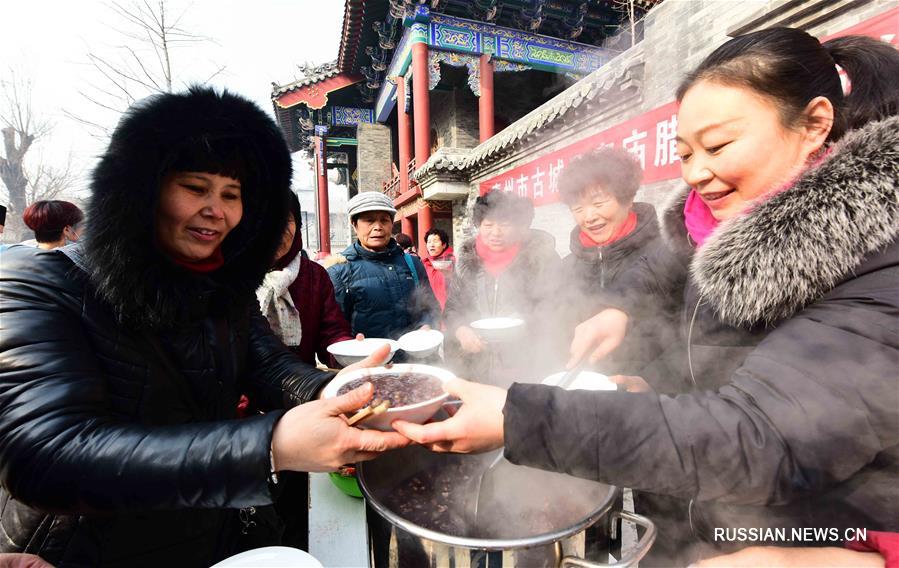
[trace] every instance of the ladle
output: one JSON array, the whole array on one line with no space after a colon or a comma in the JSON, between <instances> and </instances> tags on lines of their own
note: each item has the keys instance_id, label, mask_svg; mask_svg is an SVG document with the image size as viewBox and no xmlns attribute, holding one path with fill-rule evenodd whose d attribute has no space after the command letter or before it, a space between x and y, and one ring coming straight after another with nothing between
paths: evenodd
<instances>
[{"instance_id":1,"label":"ladle","mask_svg":"<svg viewBox=\"0 0 899 568\"><path fill-rule=\"evenodd\" d=\"M478 510L485 478L493 473L496 468L504 459L504 452L501 448L498 455L492 460L487 468L481 473L475 486L475 497L473 515L473 519L477 521ZM555 385L560 388L566 389L572 385L582 370L586 363L586 359L582 359L573 367L564 374Z\"/></svg>"}]
</instances>

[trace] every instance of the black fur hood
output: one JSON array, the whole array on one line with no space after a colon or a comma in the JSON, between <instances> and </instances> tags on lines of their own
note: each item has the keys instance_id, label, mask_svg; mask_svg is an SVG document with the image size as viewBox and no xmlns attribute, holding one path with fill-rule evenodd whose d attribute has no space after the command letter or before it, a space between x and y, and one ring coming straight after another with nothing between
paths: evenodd
<instances>
[{"instance_id":1,"label":"black fur hood","mask_svg":"<svg viewBox=\"0 0 899 568\"><path fill-rule=\"evenodd\" d=\"M773 323L787 318L819 298L851 275L867 257L883 249L899 237L899 117L891 117L848 133L820 165L804 173L791 188L757 205L747 214L730 219L720 224L691 260L691 275L703 297L711 303L719 317L730 324L742 326ZM670 245L679 253L694 254L685 229L683 210L689 187L673 198L663 217L663 232Z\"/></svg>"},{"instance_id":2,"label":"black fur hood","mask_svg":"<svg viewBox=\"0 0 899 568\"><path fill-rule=\"evenodd\" d=\"M281 132L271 118L251 101L230 93L195 87L183 93L155 95L135 104L124 115L113 134L108 148L93 172L84 238L84 262L97 295L111 306L121 321L144 326L171 326L182 320L189 306L211 289L223 290L233 298L250 296L261 282L278 247L286 222L291 176L291 158ZM175 149L222 139L237 141L253 180L242 180L243 217L221 245L226 263L209 277L197 276L166 259L154 246L153 226L160 185L171 167Z\"/></svg>"}]
</instances>

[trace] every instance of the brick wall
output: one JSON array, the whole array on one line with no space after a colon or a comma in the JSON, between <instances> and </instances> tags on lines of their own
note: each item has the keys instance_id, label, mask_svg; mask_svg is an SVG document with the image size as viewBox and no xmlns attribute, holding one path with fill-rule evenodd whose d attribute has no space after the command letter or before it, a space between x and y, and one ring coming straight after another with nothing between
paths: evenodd
<instances>
[{"instance_id":1,"label":"brick wall","mask_svg":"<svg viewBox=\"0 0 899 568\"><path fill-rule=\"evenodd\" d=\"M358 145L357 149L358 163L358 185L359 191L382 191L384 183L392 179L392 145L390 127L382 124L360 124L357 128L357 135Z\"/></svg>"},{"instance_id":2,"label":"brick wall","mask_svg":"<svg viewBox=\"0 0 899 568\"><path fill-rule=\"evenodd\" d=\"M478 99L471 92L467 85L461 85L450 91L431 91L431 128L437 132L437 147L464 148L473 148L479 144Z\"/></svg>"}]
</instances>

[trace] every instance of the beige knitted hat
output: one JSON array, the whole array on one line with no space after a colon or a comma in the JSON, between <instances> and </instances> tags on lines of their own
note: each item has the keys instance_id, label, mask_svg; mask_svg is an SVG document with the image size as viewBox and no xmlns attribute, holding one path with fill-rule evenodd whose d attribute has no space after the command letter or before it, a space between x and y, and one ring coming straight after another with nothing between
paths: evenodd
<instances>
[{"instance_id":1,"label":"beige knitted hat","mask_svg":"<svg viewBox=\"0 0 899 568\"><path fill-rule=\"evenodd\" d=\"M393 217L397 212L388 196L378 191L363 191L350 199L347 204L347 215L352 222L353 217L361 213L371 211L384 211L390 213Z\"/></svg>"}]
</instances>

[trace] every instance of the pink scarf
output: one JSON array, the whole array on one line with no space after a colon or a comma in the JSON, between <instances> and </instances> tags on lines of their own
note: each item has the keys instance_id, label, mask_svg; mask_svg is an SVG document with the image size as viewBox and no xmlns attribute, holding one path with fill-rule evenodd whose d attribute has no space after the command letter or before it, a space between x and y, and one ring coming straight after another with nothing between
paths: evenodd
<instances>
[{"instance_id":1,"label":"pink scarf","mask_svg":"<svg viewBox=\"0 0 899 568\"><path fill-rule=\"evenodd\" d=\"M684 207L685 224L688 233L696 248L700 248L718 225L719 221L713 216L709 207L704 203L695 189L692 189L689 194Z\"/></svg>"},{"instance_id":2,"label":"pink scarf","mask_svg":"<svg viewBox=\"0 0 899 568\"><path fill-rule=\"evenodd\" d=\"M710 235L717 227L719 222L712 214L709 207L704 203L695 189L691 189L684 207L685 223L687 231L697 249L701 247ZM744 214L751 210L754 206L792 187L799 178L805 172L818 166L831 154L833 148L828 148L791 181L771 191L747 206L740 214Z\"/></svg>"}]
</instances>

